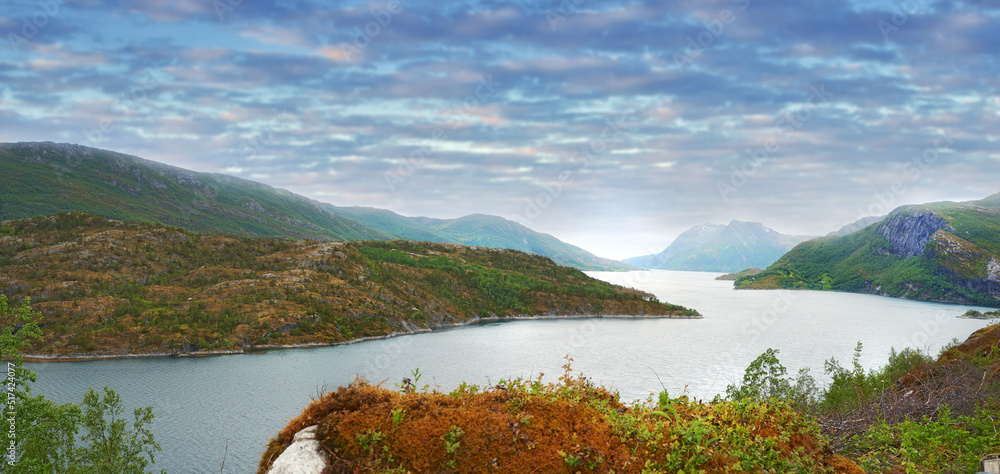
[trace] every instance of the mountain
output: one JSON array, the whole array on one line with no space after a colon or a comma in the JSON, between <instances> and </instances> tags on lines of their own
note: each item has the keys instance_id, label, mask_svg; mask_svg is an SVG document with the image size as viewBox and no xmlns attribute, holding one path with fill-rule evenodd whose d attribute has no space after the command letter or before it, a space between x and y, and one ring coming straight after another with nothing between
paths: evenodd
<instances>
[{"instance_id":1,"label":"mountain","mask_svg":"<svg viewBox=\"0 0 1000 474\"><path fill-rule=\"evenodd\" d=\"M469 323L482 319L530 316L630 315L641 317L698 317L696 311L658 301L653 295L595 280L578 270L554 264L549 258L511 250L405 241L322 242L197 234L162 225L113 220L80 212L0 222L0 293L17 302L30 296L33 307L43 315L44 338L32 347L31 354L167 354L197 351L232 351L280 345L324 345Z\"/></svg>"},{"instance_id":2,"label":"mountain","mask_svg":"<svg viewBox=\"0 0 1000 474\"><path fill-rule=\"evenodd\" d=\"M981 200L966 202L944 202L899 207L880 221L848 235L820 238L800 244L760 274L737 280L737 288L794 288L823 289L867 293L921 300L992 306L1000 306L1000 193Z\"/></svg>"},{"instance_id":3,"label":"mountain","mask_svg":"<svg viewBox=\"0 0 1000 474\"><path fill-rule=\"evenodd\" d=\"M259 183L221 174L199 173L124 154L77 145L46 143L0 143L0 220L33 217L71 211L89 212L114 219L160 223L201 233L317 240L388 240L396 237L331 213L319 202Z\"/></svg>"},{"instance_id":4,"label":"mountain","mask_svg":"<svg viewBox=\"0 0 1000 474\"><path fill-rule=\"evenodd\" d=\"M556 263L584 270L611 270L615 271L636 270L634 266L617 261L598 257L580 248L561 241L550 235L534 231L518 223L497 216L474 214L455 219L437 219L425 217L406 217L387 210L365 207L339 207L327 205L327 209L334 213L354 220L368 227L398 236L406 240L437 242L508 249L548 256Z\"/></svg>"},{"instance_id":5,"label":"mountain","mask_svg":"<svg viewBox=\"0 0 1000 474\"><path fill-rule=\"evenodd\" d=\"M796 244L813 237L786 235L779 233L759 223L734 220L727 225L702 225L696 226L678 236L666 249L658 254L630 258L623 261L642 268L694 271L721 272L735 272L751 267L767 267Z\"/></svg>"},{"instance_id":6,"label":"mountain","mask_svg":"<svg viewBox=\"0 0 1000 474\"><path fill-rule=\"evenodd\" d=\"M549 257L558 264L570 266L583 270L631 270L636 268L621 262L598 257L580 248L496 216L474 215L449 220L404 217L387 210L356 207L337 207L256 182L221 174L195 172L124 154L77 145L44 143L0 143L0 220L32 217L74 211L92 213L114 219L158 223L206 234L324 240L410 240L461 244L518 250Z\"/></svg>"},{"instance_id":7,"label":"mountain","mask_svg":"<svg viewBox=\"0 0 1000 474\"><path fill-rule=\"evenodd\" d=\"M844 236L860 230L885 218L887 216L866 216L854 222L841 227L839 230L831 232L827 234L828 237L835 236Z\"/></svg>"}]
</instances>

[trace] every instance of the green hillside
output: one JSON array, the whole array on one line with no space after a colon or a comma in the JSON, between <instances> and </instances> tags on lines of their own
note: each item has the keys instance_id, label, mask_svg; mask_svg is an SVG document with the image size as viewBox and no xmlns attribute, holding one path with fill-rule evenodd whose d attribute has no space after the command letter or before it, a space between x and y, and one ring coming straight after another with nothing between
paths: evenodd
<instances>
[{"instance_id":1,"label":"green hillside","mask_svg":"<svg viewBox=\"0 0 1000 474\"><path fill-rule=\"evenodd\" d=\"M799 244L760 274L737 279L736 288L796 288L858 292L922 300L1000 306L1000 194L982 200L958 203L946 202L899 207L881 221L845 236L821 238Z\"/></svg>"},{"instance_id":2,"label":"green hillside","mask_svg":"<svg viewBox=\"0 0 1000 474\"><path fill-rule=\"evenodd\" d=\"M0 143L0 220L32 217L71 211L87 212L115 219L160 223L202 233L250 236L339 240L388 240L394 236L361 225L349 219L329 213L320 203L280 189L226 175L194 172L114 152L75 145L47 143Z\"/></svg>"},{"instance_id":3,"label":"green hillside","mask_svg":"<svg viewBox=\"0 0 1000 474\"><path fill-rule=\"evenodd\" d=\"M614 260L598 257L580 248L564 242L550 235L534 231L517 223L498 216L475 214L455 219L437 219L422 217L405 217L387 210L363 207L339 207L328 205L330 211L356 221L368 227L396 235L404 239L509 249L547 256L556 263L584 270L600 270L615 271L636 270L634 266Z\"/></svg>"},{"instance_id":4,"label":"green hillside","mask_svg":"<svg viewBox=\"0 0 1000 474\"><path fill-rule=\"evenodd\" d=\"M342 207L326 204L325 208L335 214L354 220L367 226L399 237L406 240L422 241L443 243L455 241L453 237L435 228L420 223L417 219L403 216L389 210L367 207Z\"/></svg>"},{"instance_id":5,"label":"green hillside","mask_svg":"<svg viewBox=\"0 0 1000 474\"><path fill-rule=\"evenodd\" d=\"M596 280L575 269L554 264L549 258L510 250L404 241L330 242L202 235L159 225L113 220L82 213L66 213L58 215L0 222L0 291L16 302L28 297L44 316L45 338L31 349L34 354L69 354L180 353L201 350L240 350L278 345L342 343L358 339L421 331L485 319L524 316L623 315L645 317L697 317L696 311L660 302L650 294Z\"/></svg>"}]
</instances>

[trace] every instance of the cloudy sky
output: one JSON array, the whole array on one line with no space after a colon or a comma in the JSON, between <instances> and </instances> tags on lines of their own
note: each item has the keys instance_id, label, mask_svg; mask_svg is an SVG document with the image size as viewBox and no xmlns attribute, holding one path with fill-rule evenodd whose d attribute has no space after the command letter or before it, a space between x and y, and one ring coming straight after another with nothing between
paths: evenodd
<instances>
[{"instance_id":1,"label":"cloudy sky","mask_svg":"<svg viewBox=\"0 0 1000 474\"><path fill-rule=\"evenodd\" d=\"M904 203L976 199L1000 191L1000 8L988 1L684 0L655 2L598 0L337 2L237 0L4 0L0 13L0 141L48 141L76 143L128 153L198 171L230 173L336 204L387 208L405 215L456 217L471 213L499 214L607 257L620 258L656 252L693 224L759 221L783 233L824 234L854 220Z\"/></svg>"}]
</instances>

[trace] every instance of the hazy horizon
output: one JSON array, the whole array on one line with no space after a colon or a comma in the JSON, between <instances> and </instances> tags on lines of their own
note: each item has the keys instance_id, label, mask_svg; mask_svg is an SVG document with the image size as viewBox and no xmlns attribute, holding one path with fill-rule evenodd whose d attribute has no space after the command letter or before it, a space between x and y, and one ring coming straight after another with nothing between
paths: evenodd
<instances>
[{"instance_id":1,"label":"hazy horizon","mask_svg":"<svg viewBox=\"0 0 1000 474\"><path fill-rule=\"evenodd\" d=\"M291 0L279 4L228 0L53 1L15 0L4 5L0 25L0 141L67 142L113 150L197 171L229 173L340 206L378 207L409 216L452 218L475 213L503 216L604 257L618 259L659 252L691 226L735 220L760 222L784 234L823 235L867 215L883 214L902 204L980 199L998 192L1000 123L1000 7L985 2L940 0L807 2L791 5L773 0L725 0L668 2L560 0L542 2L496 1L322 2Z\"/></svg>"}]
</instances>

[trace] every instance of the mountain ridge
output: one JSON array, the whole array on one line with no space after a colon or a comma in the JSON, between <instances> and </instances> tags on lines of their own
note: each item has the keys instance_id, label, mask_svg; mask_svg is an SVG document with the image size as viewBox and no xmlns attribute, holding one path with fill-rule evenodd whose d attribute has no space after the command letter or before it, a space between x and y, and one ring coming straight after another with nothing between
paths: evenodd
<instances>
[{"instance_id":1,"label":"mountain ridge","mask_svg":"<svg viewBox=\"0 0 1000 474\"><path fill-rule=\"evenodd\" d=\"M734 272L753 267L763 268L771 264L796 244L812 237L781 234L760 223L732 220L728 225L704 224L695 226L681 234L665 249L657 254L629 258L622 261L644 268L691 271Z\"/></svg>"},{"instance_id":2,"label":"mountain ridge","mask_svg":"<svg viewBox=\"0 0 1000 474\"><path fill-rule=\"evenodd\" d=\"M617 261L598 257L580 248L564 242L551 235L532 230L516 222L497 216L482 214L472 214L453 219L444 219L424 217L407 217L388 210L368 207L339 207L327 204L327 209L336 214L350 218L370 228L400 236L404 239L509 249L548 256L558 263L583 270L613 270L617 271L636 270L634 266Z\"/></svg>"},{"instance_id":3,"label":"mountain ridge","mask_svg":"<svg viewBox=\"0 0 1000 474\"><path fill-rule=\"evenodd\" d=\"M584 270L629 270L635 267L613 260L599 257L547 234L542 234L497 216L474 215L456 219L406 218L387 210L368 208L380 212L351 216L351 211L261 183L224 174L196 172L131 155L79 145L48 142L0 143L0 203L0 219L26 218L72 211L88 212L114 219L159 223L205 234L320 240L394 240L399 239L486 246L526 251L550 257L557 263ZM486 225L477 228L472 223L489 219L497 232L491 236ZM421 231L416 227L421 221L426 222Z\"/></svg>"}]
</instances>

